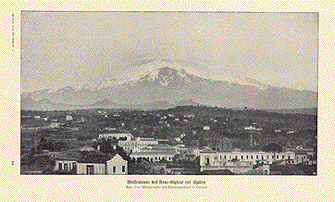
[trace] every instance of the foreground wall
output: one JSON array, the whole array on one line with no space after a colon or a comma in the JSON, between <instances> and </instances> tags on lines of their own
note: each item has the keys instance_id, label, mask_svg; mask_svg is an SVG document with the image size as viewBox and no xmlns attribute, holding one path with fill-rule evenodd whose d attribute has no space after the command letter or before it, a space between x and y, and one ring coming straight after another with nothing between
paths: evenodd
<instances>
[{"instance_id":1,"label":"foreground wall","mask_svg":"<svg viewBox=\"0 0 335 202\"><path fill-rule=\"evenodd\" d=\"M106 169L106 164L89 163L78 163L77 174L90 174L86 171L91 171L89 170L93 169L93 173L94 175L105 174L106 172L105 167Z\"/></svg>"}]
</instances>

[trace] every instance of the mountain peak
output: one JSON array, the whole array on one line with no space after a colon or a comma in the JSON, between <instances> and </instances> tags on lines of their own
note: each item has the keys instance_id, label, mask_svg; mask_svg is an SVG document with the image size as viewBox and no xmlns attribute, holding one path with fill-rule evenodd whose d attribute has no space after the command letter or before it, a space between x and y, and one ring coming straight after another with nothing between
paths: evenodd
<instances>
[{"instance_id":1,"label":"mountain peak","mask_svg":"<svg viewBox=\"0 0 335 202\"><path fill-rule=\"evenodd\" d=\"M175 69L168 66L163 67L158 69L156 69L148 73L143 77L142 76L141 80L152 82L155 81L160 83L161 85L166 86L175 79L177 79L178 76L177 75L178 70Z\"/></svg>"}]
</instances>

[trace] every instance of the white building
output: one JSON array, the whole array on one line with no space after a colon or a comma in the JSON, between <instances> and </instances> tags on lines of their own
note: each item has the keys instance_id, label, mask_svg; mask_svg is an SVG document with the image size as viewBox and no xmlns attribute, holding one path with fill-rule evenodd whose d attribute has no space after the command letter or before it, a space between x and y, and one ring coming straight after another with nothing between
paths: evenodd
<instances>
[{"instance_id":1,"label":"white building","mask_svg":"<svg viewBox=\"0 0 335 202\"><path fill-rule=\"evenodd\" d=\"M210 130L210 127L209 126L205 126L204 125L203 130Z\"/></svg>"},{"instance_id":2,"label":"white building","mask_svg":"<svg viewBox=\"0 0 335 202\"><path fill-rule=\"evenodd\" d=\"M103 129L106 131L116 131L118 129L115 128L107 127Z\"/></svg>"},{"instance_id":3,"label":"white building","mask_svg":"<svg viewBox=\"0 0 335 202\"><path fill-rule=\"evenodd\" d=\"M159 141L154 139L155 138L145 138L137 137L135 141L131 140L132 141L119 141L118 144L121 148L122 146L124 150L129 151L136 150L138 148L143 148L148 145L156 145L160 142Z\"/></svg>"},{"instance_id":4,"label":"white building","mask_svg":"<svg viewBox=\"0 0 335 202\"><path fill-rule=\"evenodd\" d=\"M70 121L73 120L73 117L69 115L66 116L66 121Z\"/></svg>"},{"instance_id":5,"label":"white building","mask_svg":"<svg viewBox=\"0 0 335 202\"><path fill-rule=\"evenodd\" d=\"M298 149L293 151L295 154L295 161L292 163L297 164L311 165L316 164L315 152L311 149Z\"/></svg>"},{"instance_id":6,"label":"white building","mask_svg":"<svg viewBox=\"0 0 335 202\"><path fill-rule=\"evenodd\" d=\"M263 129L264 128L259 128L252 126L248 126L243 129L247 130L251 130L262 131Z\"/></svg>"},{"instance_id":7,"label":"white building","mask_svg":"<svg viewBox=\"0 0 335 202\"><path fill-rule=\"evenodd\" d=\"M153 151L155 152L149 151L151 152L145 151L147 152L134 152L130 154L130 157L133 158L137 159L140 158L144 158L148 159L151 162L160 162L158 161L162 160L172 161L173 158L176 153L175 152L167 151L159 151L161 152Z\"/></svg>"},{"instance_id":8,"label":"white building","mask_svg":"<svg viewBox=\"0 0 335 202\"><path fill-rule=\"evenodd\" d=\"M115 137L117 139L126 137L128 142L129 141L133 138L133 137L131 133L106 133L102 134L99 134L99 139L113 139Z\"/></svg>"},{"instance_id":9,"label":"white building","mask_svg":"<svg viewBox=\"0 0 335 202\"><path fill-rule=\"evenodd\" d=\"M270 164L273 162L273 158L274 158L272 153L267 153L259 151L251 151L245 152L237 151L233 151L231 152L200 152L200 159L201 165L212 165L217 161L227 161L238 160L251 162L255 164L256 164L256 161L263 162Z\"/></svg>"},{"instance_id":10,"label":"white building","mask_svg":"<svg viewBox=\"0 0 335 202\"><path fill-rule=\"evenodd\" d=\"M123 175L128 174L128 162L122 158L119 154L115 154L110 160L104 161L90 161L74 159L70 160L68 159L59 159L55 160L56 164L53 170L56 171L61 171L68 172L72 171L76 174L85 175L102 175L106 174L111 175Z\"/></svg>"},{"instance_id":11,"label":"white building","mask_svg":"<svg viewBox=\"0 0 335 202\"><path fill-rule=\"evenodd\" d=\"M51 123L49 127L52 128L59 128L61 124L62 123Z\"/></svg>"},{"instance_id":12,"label":"white building","mask_svg":"<svg viewBox=\"0 0 335 202\"><path fill-rule=\"evenodd\" d=\"M236 161L245 162L249 162L254 165L258 163L265 164L271 164L276 161L285 161L290 162L290 160L294 160L295 158L295 153L290 151L275 153L271 152L255 151L252 150L248 151L238 151L216 152L207 152L205 151L201 152L200 150L200 162L201 166L205 166L208 167L216 165L221 164L224 162Z\"/></svg>"},{"instance_id":13,"label":"white building","mask_svg":"<svg viewBox=\"0 0 335 202\"><path fill-rule=\"evenodd\" d=\"M175 140L175 141L180 142L181 140L181 138L180 137L176 137Z\"/></svg>"},{"instance_id":14,"label":"white building","mask_svg":"<svg viewBox=\"0 0 335 202\"><path fill-rule=\"evenodd\" d=\"M61 159L59 160L54 161L56 162L55 166L53 170L55 171L57 170L70 171L74 169L76 173L78 162L75 160L65 160Z\"/></svg>"},{"instance_id":15,"label":"white building","mask_svg":"<svg viewBox=\"0 0 335 202\"><path fill-rule=\"evenodd\" d=\"M102 163L94 162L78 162L77 174L86 175L102 175L106 174L106 164L101 162Z\"/></svg>"},{"instance_id":16,"label":"white building","mask_svg":"<svg viewBox=\"0 0 335 202\"><path fill-rule=\"evenodd\" d=\"M128 162L122 158L119 154L116 154L113 158L107 161L106 162L106 174L113 175L123 175L128 174Z\"/></svg>"},{"instance_id":17,"label":"white building","mask_svg":"<svg viewBox=\"0 0 335 202\"><path fill-rule=\"evenodd\" d=\"M291 151L286 151L284 152L274 153L274 157L275 161L286 160L293 160L297 157L296 156L295 152Z\"/></svg>"}]
</instances>

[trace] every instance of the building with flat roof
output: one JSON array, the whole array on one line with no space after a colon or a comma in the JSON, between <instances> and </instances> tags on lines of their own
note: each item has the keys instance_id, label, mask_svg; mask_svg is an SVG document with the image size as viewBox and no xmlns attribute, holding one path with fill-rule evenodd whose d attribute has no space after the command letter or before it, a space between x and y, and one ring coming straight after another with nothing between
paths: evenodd
<instances>
[{"instance_id":1,"label":"building with flat roof","mask_svg":"<svg viewBox=\"0 0 335 202\"><path fill-rule=\"evenodd\" d=\"M238 151L222 151L218 152L212 151L213 152L207 151L200 151L200 159L201 165L205 165L209 166L214 164L216 162L222 162L237 161L250 162L255 165L258 164L271 164L276 161L280 161L283 160L287 161L296 159L295 158L295 153L291 151L279 152L280 153L267 152L251 150L246 150L242 151L236 150Z\"/></svg>"},{"instance_id":2,"label":"building with flat roof","mask_svg":"<svg viewBox=\"0 0 335 202\"><path fill-rule=\"evenodd\" d=\"M172 151L140 151L138 152L134 152L130 154L130 157L133 158L137 159L140 158L148 159L151 162L158 162L162 160L171 161L173 161L172 160L176 153Z\"/></svg>"},{"instance_id":3,"label":"building with flat roof","mask_svg":"<svg viewBox=\"0 0 335 202\"><path fill-rule=\"evenodd\" d=\"M126 138L126 141L130 141L133 137L131 133L102 133L104 134L99 134L99 139L111 139L115 138L118 139L122 138Z\"/></svg>"},{"instance_id":4,"label":"building with flat roof","mask_svg":"<svg viewBox=\"0 0 335 202\"><path fill-rule=\"evenodd\" d=\"M118 145L124 149L124 150L129 151L133 151L137 149L141 149L147 147L149 145L158 145L159 143L159 141L154 139L155 138L138 138L135 140L118 141Z\"/></svg>"}]
</instances>

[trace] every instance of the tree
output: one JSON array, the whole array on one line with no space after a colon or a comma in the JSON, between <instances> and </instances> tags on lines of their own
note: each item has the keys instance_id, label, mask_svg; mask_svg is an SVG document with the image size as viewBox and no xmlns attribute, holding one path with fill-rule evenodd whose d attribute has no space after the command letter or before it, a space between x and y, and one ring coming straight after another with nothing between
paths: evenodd
<instances>
[{"instance_id":1,"label":"tree","mask_svg":"<svg viewBox=\"0 0 335 202\"><path fill-rule=\"evenodd\" d=\"M282 150L282 146L279 145L274 143L271 143L267 145L262 148L261 150L265 152L281 152Z\"/></svg>"},{"instance_id":2,"label":"tree","mask_svg":"<svg viewBox=\"0 0 335 202\"><path fill-rule=\"evenodd\" d=\"M273 143L271 143L267 145L261 149L262 151L267 152L273 152L274 154L275 156L276 154L276 152L280 152L282 151L282 147L280 145Z\"/></svg>"},{"instance_id":3,"label":"tree","mask_svg":"<svg viewBox=\"0 0 335 202\"><path fill-rule=\"evenodd\" d=\"M151 164L147 161L141 158L139 158L134 162L130 162L129 165L129 174L150 174L152 173L152 169Z\"/></svg>"},{"instance_id":4,"label":"tree","mask_svg":"<svg viewBox=\"0 0 335 202\"><path fill-rule=\"evenodd\" d=\"M108 141L104 140L100 143L100 151L104 153L114 153L115 151L111 145L112 144Z\"/></svg>"},{"instance_id":5,"label":"tree","mask_svg":"<svg viewBox=\"0 0 335 202\"><path fill-rule=\"evenodd\" d=\"M53 149L54 151L58 151L67 150L69 148L67 143L63 142L65 141L59 141L61 142L57 142L54 146Z\"/></svg>"},{"instance_id":6,"label":"tree","mask_svg":"<svg viewBox=\"0 0 335 202\"><path fill-rule=\"evenodd\" d=\"M42 137L41 136L40 143L42 143L42 144L47 142L46 138Z\"/></svg>"}]
</instances>

